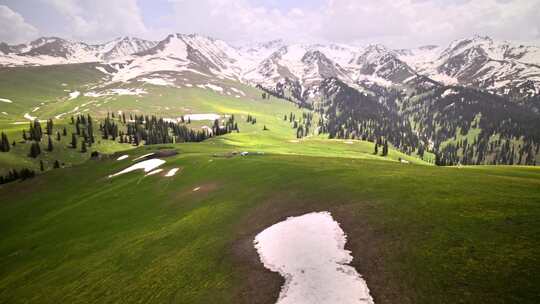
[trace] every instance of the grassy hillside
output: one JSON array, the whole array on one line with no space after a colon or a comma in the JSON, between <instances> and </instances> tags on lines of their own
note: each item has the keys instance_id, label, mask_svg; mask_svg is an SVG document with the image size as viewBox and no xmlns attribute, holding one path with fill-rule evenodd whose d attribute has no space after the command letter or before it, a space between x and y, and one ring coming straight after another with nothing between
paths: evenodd
<instances>
[{"instance_id":1,"label":"grassy hillside","mask_svg":"<svg viewBox=\"0 0 540 304\"><path fill-rule=\"evenodd\" d=\"M255 149L269 153L293 154L382 159L373 154L374 148L372 142L328 140L323 136L317 136L313 126L309 136L298 141L296 137L296 130L289 121L284 121L283 117L292 113L299 119L306 110L299 109L293 104L287 101L275 98L269 100L261 98L261 91L229 80L212 80L193 74L187 75L184 81L176 87L158 86L144 83L112 84L105 82L106 76L100 72L91 64L22 69L24 68L13 68L2 70L0 79L12 79L5 84L13 86L1 88L2 97L10 98L14 103L0 103L0 111L6 111L9 115L0 116L0 131L5 132L10 140L18 144L7 153L0 153L0 175L12 168L27 168L39 169L39 160L44 161L46 168L50 168L56 159L69 166L80 163L88 159L92 151L107 153L129 149L131 146L108 141L101 140L86 153L68 147L74 127L68 123L71 116L79 114L91 114L96 120L102 120L109 113L121 113L155 115L166 118L176 118L182 115L206 113L212 113L224 115L235 115L239 123L240 133L226 136L225 142L241 149ZM68 128L68 135L59 142L54 141L55 149L53 153L46 152L47 138L42 139L41 145L43 153L37 159L31 159L27 156L31 143L22 141L22 131L29 128L29 121L22 116L27 113L40 120L54 119L56 131ZM420 160L391 149L387 159L394 160L401 158L416 163L425 163ZM106 95L114 89L133 90L137 87L146 93L138 95ZM205 125L212 125L213 121L193 121L190 127L197 129ZM79 97L72 99L68 98L68 93L73 91L82 92ZM248 114L258 119L256 125L246 122ZM222 93L207 86L210 83L222 89ZM85 96L88 92L102 94L103 96ZM313 124L319 119L315 116ZM431 159L430 155L426 155L426 159ZM268 130L262 131L265 126ZM97 137L99 132L95 130Z\"/></svg>"},{"instance_id":2,"label":"grassy hillside","mask_svg":"<svg viewBox=\"0 0 540 304\"><path fill-rule=\"evenodd\" d=\"M171 179L158 175L146 177L140 171L110 179L105 177L128 166L135 156L155 151L158 147L147 147L127 152L133 157L122 161L111 160L91 161L79 166L51 172L31 180L0 187L0 226L3 236L0 240L0 302L79 303L121 302L126 303L272 303L277 295L281 281L277 275L267 272L258 261L252 242L254 236L266 227L287 217L313 211L329 210L342 225L354 257L354 266L364 275L377 303L534 303L538 300L540 231L537 219L540 215L540 171L535 168L503 167L445 168L361 159L271 154L229 157L237 147L227 145L225 139L215 139L204 143L174 145L181 154L167 159L163 168L181 167L181 172Z\"/></svg>"},{"instance_id":3,"label":"grassy hillside","mask_svg":"<svg viewBox=\"0 0 540 304\"><path fill-rule=\"evenodd\" d=\"M210 80L192 75L174 88L137 83L118 85L106 84L93 65L80 65L70 71L58 67L27 74L18 70L13 91L1 89L0 97L13 99L13 104L1 104L0 129L18 143L9 153L0 153L0 171L15 167L37 167L40 159L49 167L56 158L66 163L66 168L49 171L29 180L0 185L0 303L275 303L283 279L262 267L253 245L254 236L267 227L288 217L315 211L329 210L348 235L347 247L354 257L353 265L365 277L376 303L537 303L540 272L540 169L533 167L436 167L390 148L388 156L373 155L374 143L354 140L330 140L313 132L299 140L290 121L282 118L292 112L298 119L304 112L289 102L275 98L263 101L258 90L225 80L212 80L212 85L222 87L222 93L205 86ZM174 118L180 115L210 113L235 116L240 132L213 138L203 142L136 147L107 140L99 140L85 153L68 147L73 126L68 118L78 113L92 115L98 122L111 113L119 112ZM37 159L27 158L30 142L21 142L22 130L29 125L22 116L28 112L42 120L64 114L55 121L55 131L67 126L69 135L56 142L54 152L45 152L46 140L41 143L43 152ZM165 158L164 172L147 177L140 171L113 178L106 177L133 164L133 158L162 149L175 149L179 154ZM137 88L146 90L141 96L123 95L83 96L86 92L102 93L117 89ZM98 160L88 160L91 150L109 154ZM166 169L181 168L175 177L164 177ZM193 121L190 127L198 129L212 121ZM69 100L68 93L77 90L84 94ZM256 117L257 124L247 122L247 115ZM117 161L117 156L129 154L129 159ZM238 97L231 87L244 93Z\"/></svg>"}]
</instances>

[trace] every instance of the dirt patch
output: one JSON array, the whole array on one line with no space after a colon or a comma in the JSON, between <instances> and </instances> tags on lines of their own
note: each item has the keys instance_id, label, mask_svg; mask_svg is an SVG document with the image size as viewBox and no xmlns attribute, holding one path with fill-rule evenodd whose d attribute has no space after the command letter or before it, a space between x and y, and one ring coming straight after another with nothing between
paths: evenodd
<instances>
[{"instance_id":1,"label":"dirt patch","mask_svg":"<svg viewBox=\"0 0 540 304\"><path fill-rule=\"evenodd\" d=\"M362 216L363 211L367 212L369 208L377 208L369 203L363 203L361 204L347 205L337 206L329 210L332 214L335 220L339 222L341 227L347 235L346 249L351 251L354 258L350 265L354 267L364 278L370 291L375 303L379 304L396 303L407 304L415 302L408 295L406 286L402 285L398 275L394 273L389 273L385 271L384 251L387 247L386 243L391 241L384 231L375 227Z\"/></svg>"},{"instance_id":2,"label":"dirt patch","mask_svg":"<svg viewBox=\"0 0 540 304\"><path fill-rule=\"evenodd\" d=\"M376 206L368 203L348 204L341 205L337 204L323 210L314 209L315 204L303 202L281 195L273 199L268 201L256 207L239 223L238 236L232 247L232 253L234 264L240 274L239 281L243 283L238 287L235 298L239 304L271 304L276 303L284 280L278 273L273 273L264 267L253 244L254 237L264 229L291 216L298 216L311 212L330 211L347 235L346 249L352 251L353 259L351 266L355 267L366 281L372 297L377 304L398 303L414 303L407 295L407 289L400 284L399 275L385 272L383 253L385 247L385 242L389 241L383 230L375 228L361 214ZM316 204L321 207L327 204Z\"/></svg>"},{"instance_id":3,"label":"dirt patch","mask_svg":"<svg viewBox=\"0 0 540 304\"><path fill-rule=\"evenodd\" d=\"M277 301L281 288L284 283L284 279L277 273L269 271L261 262L253 242L257 234L266 228L285 219L290 216L295 216L304 214L313 211L307 204L300 203L294 204L288 204L289 201L280 196L280 200L271 200L258 206L247 215L239 224L240 227L237 239L233 243L232 249L233 262L240 275L239 279L243 284L238 287L235 298L238 304L273 304Z\"/></svg>"}]
</instances>

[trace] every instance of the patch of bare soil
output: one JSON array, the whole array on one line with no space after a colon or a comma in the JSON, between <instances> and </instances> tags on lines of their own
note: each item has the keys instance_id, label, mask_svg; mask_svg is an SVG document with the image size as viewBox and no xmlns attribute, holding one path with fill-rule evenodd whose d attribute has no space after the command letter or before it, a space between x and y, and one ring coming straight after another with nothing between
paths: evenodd
<instances>
[{"instance_id":1,"label":"patch of bare soil","mask_svg":"<svg viewBox=\"0 0 540 304\"><path fill-rule=\"evenodd\" d=\"M362 216L363 212L376 207L370 203L336 204L329 208L324 208L320 210L314 209L314 205L325 206L326 203L319 204L307 203L289 198L285 195L279 195L274 199L270 200L256 207L239 223L238 236L231 249L234 263L240 274L239 280L244 283L238 287L236 299L238 304L271 304L276 303L284 280L278 273L274 273L265 268L261 262L253 243L255 236L264 229L291 216L297 216L311 212L324 211L330 211L347 235L346 249L351 250L354 258L352 264L365 279L376 304L396 303L405 304L414 303L406 294L411 291L400 284L399 276L392 273L385 272L385 264L383 252L389 239L385 235L384 230L376 228Z\"/></svg>"}]
</instances>

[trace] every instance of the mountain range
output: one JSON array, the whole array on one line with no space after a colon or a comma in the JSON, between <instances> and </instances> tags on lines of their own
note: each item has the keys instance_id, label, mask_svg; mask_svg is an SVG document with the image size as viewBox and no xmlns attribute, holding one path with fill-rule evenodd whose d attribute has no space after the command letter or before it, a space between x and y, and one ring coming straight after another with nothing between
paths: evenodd
<instances>
[{"instance_id":1,"label":"mountain range","mask_svg":"<svg viewBox=\"0 0 540 304\"><path fill-rule=\"evenodd\" d=\"M0 67L95 63L95 68L104 73L107 84L132 86L142 82L164 85L182 84L188 87L203 78L205 82L234 81L257 87L270 95L288 100L320 114L316 129L332 138L357 138L382 144L387 141L405 153L422 155L424 150L436 153L438 164L515 164L535 164L540 151L540 48L495 40L480 36L457 40L446 46L429 45L411 49L394 49L378 44L363 47L341 44L288 44L281 40L235 46L221 40L195 34L171 34L161 41L150 41L129 37L122 37L104 44L90 44L57 38L41 38L26 44L16 45L0 44Z\"/></svg>"},{"instance_id":2,"label":"mountain range","mask_svg":"<svg viewBox=\"0 0 540 304\"><path fill-rule=\"evenodd\" d=\"M362 47L340 44L287 44L281 40L238 46L233 46L223 41L199 35L172 34L158 42L129 37L122 37L103 44L90 44L53 37L38 39L26 44L14 45L0 43L0 66L43 65L99 62L110 65L115 80L125 81L160 71L181 72L189 71L233 79L271 89L283 83L295 83L304 98L312 93L319 83L326 78L334 77L350 85L364 88L371 85L386 87L416 84L420 78L444 85L459 85L483 89L496 94L516 94L521 97L540 94L540 47L496 41L488 37L477 36L454 41L447 46L430 45L412 49L392 49L379 44Z\"/></svg>"}]
</instances>

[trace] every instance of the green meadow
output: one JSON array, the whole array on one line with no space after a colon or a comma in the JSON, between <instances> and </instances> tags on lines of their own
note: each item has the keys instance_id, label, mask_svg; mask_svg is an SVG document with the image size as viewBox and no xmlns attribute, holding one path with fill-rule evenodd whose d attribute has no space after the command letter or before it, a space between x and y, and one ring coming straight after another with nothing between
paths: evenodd
<instances>
[{"instance_id":1,"label":"green meadow","mask_svg":"<svg viewBox=\"0 0 540 304\"><path fill-rule=\"evenodd\" d=\"M220 86L233 86L247 93L241 98L195 87L170 88L144 85L147 94L140 96L84 97L68 100L66 90L92 91L84 84L102 79L92 66L83 65L70 73L65 71L50 91L56 71L44 70L37 82L43 85L26 90L22 80L12 82L15 87L1 96L13 100L7 116L0 121L0 129L18 142L8 153L0 153L0 169L29 167L37 169L39 159L47 164L47 170L32 179L0 185L0 303L276 303L283 279L263 267L253 246L253 238L262 230L288 217L316 211L330 211L347 235L347 247L354 257L352 264L364 277L376 303L538 303L540 278L540 168L511 166L439 167L391 148L387 157L373 155L374 144L366 141L332 140L316 134L300 139L285 116L293 112L297 118L305 111L282 99L261 100L259 90L222 80ZM68 117L78 112L91 115L99 121L112 112L153 114L169 118L192 113L213 113L235 116L241 132L212 138L203 142L134 147L102 139L85 153L68 147L71 136L63 137L52 152L45 151L36 159L27 158L29 143L20 142L22 130L29 127L22 115L39 105L40 95L47 102L32 114L42 120L80 108L55 121L55 131L65 127L73 131ZM129 167L137 156L166 149L178 151L176 155L164 158L163 172L148 177L140 170L112 178L108 176ZM50 169L50 163L57 159L66 164L64 169ZM90 151L101 151L102 159L89 159ZM173 178L164 176L173 167L181 169ZM257 124L247 123L247 114L256 117ZM208 122L193 122L193 127L199 127ZM18 78L31 80L37 73ZM117 161L124 154L130 158Z\"/></svg>"}]
</instances>

